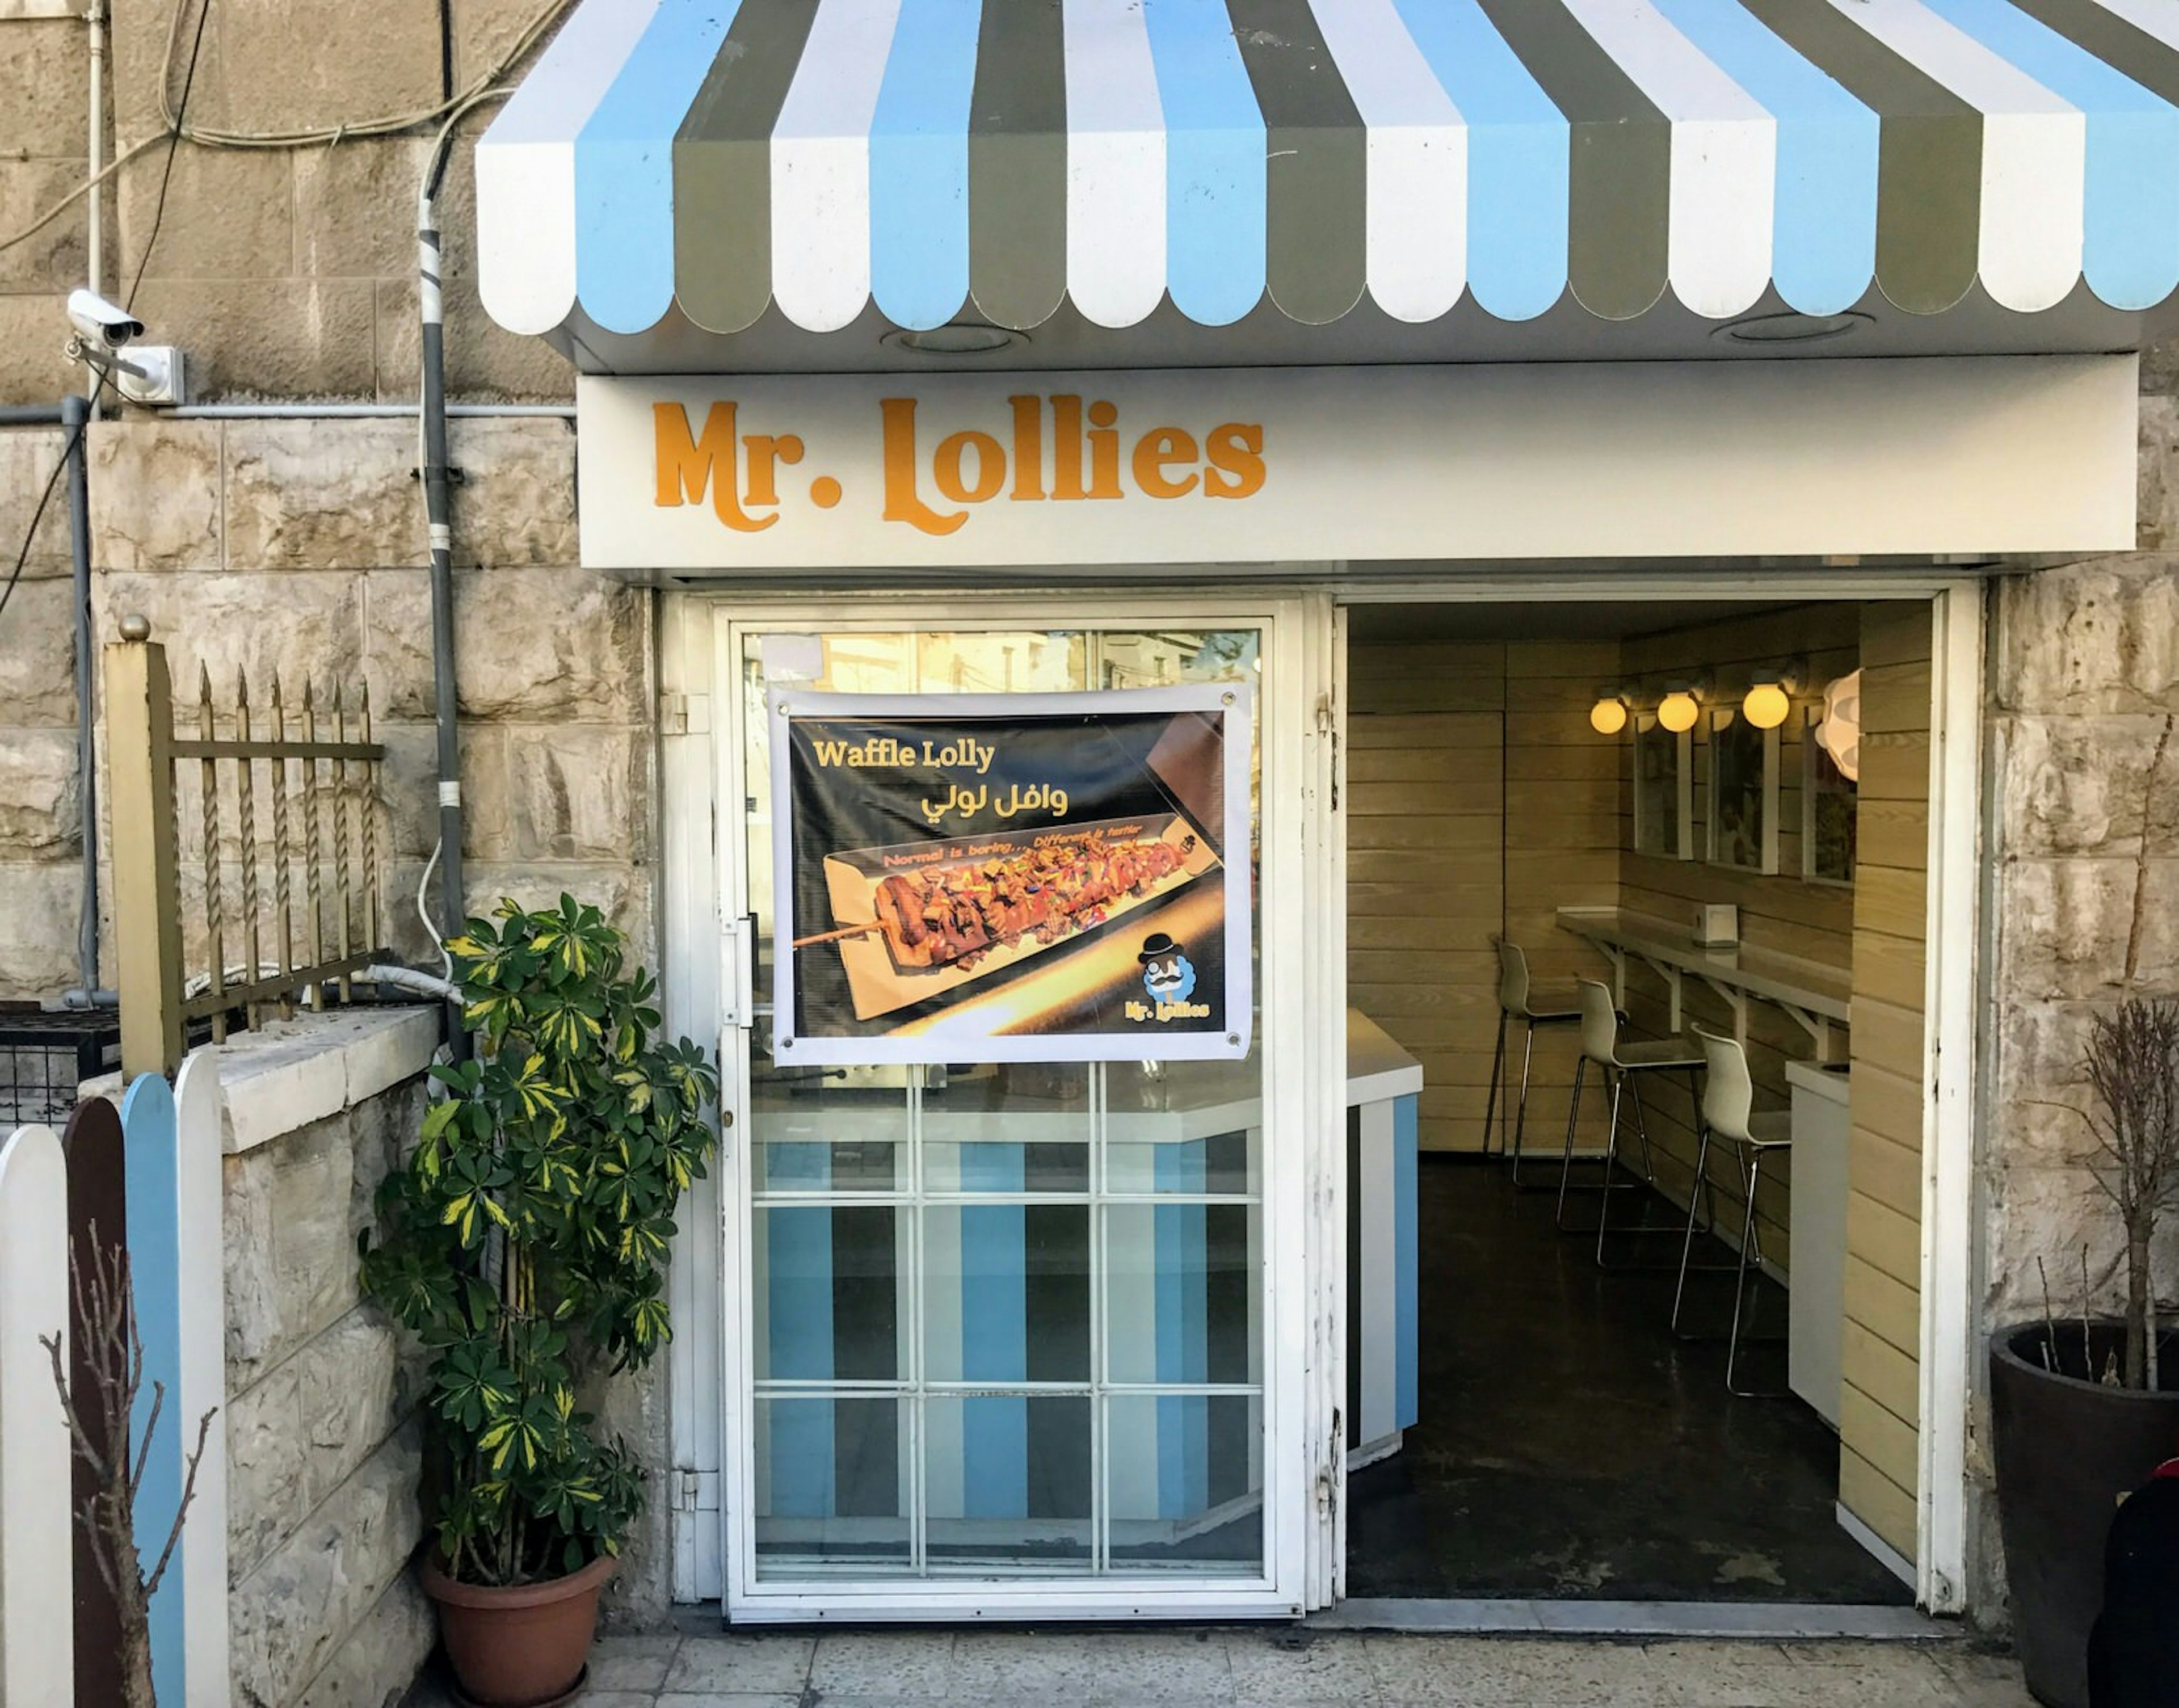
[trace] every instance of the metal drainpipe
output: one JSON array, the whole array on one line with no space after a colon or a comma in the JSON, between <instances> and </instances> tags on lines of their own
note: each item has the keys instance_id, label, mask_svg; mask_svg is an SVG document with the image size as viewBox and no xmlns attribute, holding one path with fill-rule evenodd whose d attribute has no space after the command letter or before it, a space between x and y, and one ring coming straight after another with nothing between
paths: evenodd
<instances>
[{"instance_id":1,"label":"metal drainpipe","mask_svg":"<svg viewBox=\"0 0 2179 1708\"><path fill-rule=\"evenodd\" d=\"M441 240L435 202L446 159L442 152L430 171L420 191L418 226L422 363L421 414L424 485L429 535L438 781L442 927L450 936L464 928L466 912L451 558L450 482L445 394ZM457 1060L467 1055L467 1038L458 1003L448 1003L448 1040Z\"/></svg>"},{"instance_id":2,"label":"metal drainpipe","mask_svg":"<svg viewBox=\"0 0 2179 1708\"><path fill-rule=\"evenodd\" d=\"M86 436L91 404L85 397L71 395L63 399L60 414L69 447L68 484L72 563L77 717L77 753L80 815L81 894L78 947L80 991L94 994L99 988L100 896L97 863L93 662L95 658L91 610L91 585Z\"/></svg>"}]
</instances>

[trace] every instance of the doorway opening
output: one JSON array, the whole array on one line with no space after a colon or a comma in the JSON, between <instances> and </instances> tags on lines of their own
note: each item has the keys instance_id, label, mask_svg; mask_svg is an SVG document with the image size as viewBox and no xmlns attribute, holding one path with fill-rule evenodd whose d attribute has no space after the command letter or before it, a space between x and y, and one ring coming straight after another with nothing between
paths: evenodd
<instances>
[{"instance_id":1,"label":"doorway opening","mask_svg":"<svg viewBox=\"0 0 2179 1708\"><path fill-rule=\"evenodd\" d=\"M1350 1598L1912 1604L1920 1519L1926 1046L1929 984L1933 606L1926 597L1353 604L1347 612L1344 767L1348 998L1354 1013L1421 1068L1412 1110L1413 1184L1375 1173L1365 1143L1349 1145L1349 1469L1345 1590ZM1379 1219L1412 1216L1412 1299L1366 1274ZM1375 1364L1410 1356L1406 1368L1368 1400Z\"/></svg>"}]
</instances>

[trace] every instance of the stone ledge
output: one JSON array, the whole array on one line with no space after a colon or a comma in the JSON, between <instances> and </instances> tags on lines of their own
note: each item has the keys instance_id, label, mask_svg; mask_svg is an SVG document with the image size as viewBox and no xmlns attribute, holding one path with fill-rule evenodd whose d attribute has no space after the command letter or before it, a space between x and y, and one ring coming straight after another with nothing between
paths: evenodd
<instances>
[{"instance_id":1,"label":"stone ledge","mask_svg":"<svg viewBox=\"0 0 2179 1708\"><path fill-rule=\"evenodd\" d=\"M228 1155L242 1154L309 1123L356 1106L395 1084L425 1072L441 1041L441 1019L436 1008L349 1011L278 1023L232 1040L222 1048L221 1079L225 1095L222 1146Z\"/></svg>"},{"instance_id":2,"label":"stone ledge","mask_svg":"<svg viewBox=\"0 0 2179 1708\"><path fill-rule=\"evenodd\" d=\"M270 1023L259 1030L236 1035L218 1048L223 1101L222 1135L225 1155L241 1155L309 1124L338 1114L425 1070L442 1041L440 1010L435 1006L351 1009ZM111 1074L86 1084L83 1095L120 1097L120 1077Z\"/></svg>"}]
</instances>

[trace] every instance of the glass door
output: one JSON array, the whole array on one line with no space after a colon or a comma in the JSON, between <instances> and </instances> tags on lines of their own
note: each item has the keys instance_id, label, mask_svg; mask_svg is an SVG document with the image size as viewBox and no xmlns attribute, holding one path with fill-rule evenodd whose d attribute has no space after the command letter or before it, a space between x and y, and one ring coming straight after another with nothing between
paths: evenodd
<instances>
[{"instance_id":1,"label":"glass door","mask_svg":"<svg viewBox=\"0 0 2179 1708\"><path fill-rule=\"evenodd\" d=\"M1280 1125L1266 1075L1264 1008L1243 1061L790 1067L770 1056L773 840L765 706L770 689L890 695L1077 691L1227 682L1254 683L1269 703L1265 622L1155 629L732 625L721 640L721 691L733 683L730 803L720 833L738 855L728 908L752 919L754 1024L741 1033L728 1233L727 1452L728 1611L744 1618L1293 1610L1302 1476L1276 1475L1281 1367L1265 1189ZM1252 944L1263 943L1264 742L1251 759L1251 846L1226 852L1254 873ZM1039 958L1098 953L1094 931Z\"/></svg>"}]
</instances>

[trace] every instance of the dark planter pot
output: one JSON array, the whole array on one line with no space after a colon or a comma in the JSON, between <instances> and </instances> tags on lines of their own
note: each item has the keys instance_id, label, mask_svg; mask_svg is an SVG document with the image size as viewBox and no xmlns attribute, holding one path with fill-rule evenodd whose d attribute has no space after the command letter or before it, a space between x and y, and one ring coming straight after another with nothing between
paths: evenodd
<instances>
[{"instance_id":1,"label":"dark planter pot","mask_svg":"<svg viewBox=\"0 0 2179 1708\"><path fill-rule=\"evenodd\" d=\"M569 1699L580 1682L595 1634L599 1594L618 1563L614 1556L603 1556L576 1573L543 1583L499 1588L458 1583L447 1577L427 1555L418 1566L420 1585L437 1607L442 1639L460 1691L480 1708L540 1708Z\"/></svg>"},{"instance_id":2,"label":"dark planter pot","mask_svg":"<svg viewBox=\"0 0 2179 1708\"><path fill-rule=\"evenodd\" d=\"M2083 1379L2080 1327L2057 1328L2061 1374L2045 1369L2041 1352L2047 1329L2040 1323L1998 1332L1992 1338L1990 1357L1993 1453L2016 1646L2030 1692L2050 1708L2088 1708L2087 1646L2102 1601L2104 1547L2118 1500L2145 1482L2156 1466L2179 1450L2179 1394L2168 1386L2179 1371L2165 1370L2165 1390L2154 1393L2110 1387ZM2099 1322L2090 1333L2097 1364L2123 1343L2121 1326Z\"/></svg>"}]
</instances>

